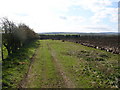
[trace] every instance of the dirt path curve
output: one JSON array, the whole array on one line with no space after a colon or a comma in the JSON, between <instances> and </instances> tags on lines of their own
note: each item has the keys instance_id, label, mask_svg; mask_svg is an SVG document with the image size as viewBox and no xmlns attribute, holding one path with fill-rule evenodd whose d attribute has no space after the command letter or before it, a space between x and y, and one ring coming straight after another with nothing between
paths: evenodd
<instances>
[{"instance_id":1,"label":"dirt path curve","mask_svg":"<svg viewBox=\"0 0 120 90\"><path fill-rule=\"evenodd\" d=\"M74 83L70 80L70 78L66 76L66 72L64 71L62 66L59 62L59 61L56 56L56 54L54 50L50 48L49 44L47 44L48 48L51 52L51 55L55 64L58 71L62 77L64 81L63 81L65 84L66 88L75 88L75 87Z\"/></svg>"}]
</instances>

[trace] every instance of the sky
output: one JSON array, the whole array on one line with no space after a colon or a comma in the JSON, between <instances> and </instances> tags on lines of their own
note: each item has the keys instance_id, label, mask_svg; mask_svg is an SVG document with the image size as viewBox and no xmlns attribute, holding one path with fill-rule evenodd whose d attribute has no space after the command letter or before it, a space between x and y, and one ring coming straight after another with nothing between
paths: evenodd
<instances>
[{"instance_id":1,"label":"sky","mask_svg":"<svg viewBox=\"0 0 120 90\"><path fill-rule=\"evenodd\" d=\"M118 32L118 1L120 0L0 0L0 18L5 17L6 17L10 20L15 22L16 24L20 23L24 23L34 30L34 31L38 33L45 32Z\"/></svg>"}]
</instances>

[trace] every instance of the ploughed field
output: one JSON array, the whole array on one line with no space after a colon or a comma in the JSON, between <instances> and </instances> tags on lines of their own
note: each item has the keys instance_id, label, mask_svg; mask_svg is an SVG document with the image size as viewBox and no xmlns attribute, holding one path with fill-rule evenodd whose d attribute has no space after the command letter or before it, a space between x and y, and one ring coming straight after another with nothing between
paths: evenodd
<instances>
[{"instance_id":1,"label":"ploughed field","mask_svg":"<svg viewBox=\"0 0 120 90\"><path fill-rule=\"evenodd\" d=\"M77 40L77 39L74 40L73 38L72 42L80 43L82 45L95 48L103 50L106 50L107 52L111 52L115 54L120 54L120 50L119 49L120 45L120 41L119 40L120 36L116 35L110 35L106 36L108 35L104 36L105 35L101 36L85 36L79 37L81 38Z\"/></svg>"},{"instance_id":2,"label":"ploughed field","mask_svg":"<svg viewBox=\"0 0 120 90\"><path fill-rule=\"evenodd\" d=\"M112 54L112 53L85 46L71 42L66 42L68 41L63 42L60 40L40 40L40 46L36 51L32 62L29 68L26 78L23 78L22 82L20 86L20 87L25 88L117 88L118 86L118 77L120 74L120 72L118 72L118 59L120 56L120 55L116 54Z\"/></svg>"}]
</instances>

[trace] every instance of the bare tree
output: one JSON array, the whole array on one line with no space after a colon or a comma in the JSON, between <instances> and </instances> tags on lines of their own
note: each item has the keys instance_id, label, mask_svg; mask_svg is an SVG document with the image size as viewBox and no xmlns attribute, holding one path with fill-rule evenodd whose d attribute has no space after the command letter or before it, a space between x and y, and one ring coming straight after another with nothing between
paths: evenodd
<instances>
[{"instance_id":1,"label":"bare tree","mask_svg":"<svg viewBox=\"0 0 120 90\"><path fill-rule=\"evenodd\" d=\"M3 18L2 21L1 27L4 32L3 35L3 39L2 37L3 44L6 48L8 52L8 55L10 55L10 54L15 52L27 42L27 43L32 40L38 37L38 35L30 28L28 28L30 27L24 24L20 24L17 26L14 22L10 21L6 18Z\"/></svg>"}]
</instances>

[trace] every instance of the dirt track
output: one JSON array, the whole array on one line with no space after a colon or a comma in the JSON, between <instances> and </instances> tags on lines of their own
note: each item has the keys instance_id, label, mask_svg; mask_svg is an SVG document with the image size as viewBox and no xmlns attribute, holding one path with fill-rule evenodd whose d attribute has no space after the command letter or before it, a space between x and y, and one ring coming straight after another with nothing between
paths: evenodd
<instances>
[{"instance_id":1,"label":"dirt track","mask_svg":"<svg viewBox=\"0 0 120 90\"><path fill-rule=\"evenodd\" d=\"M45 43L46 45L45 49L46 47L50 53L51 58L52 57L51 61L54 65L54 68L57 74L60 78L60 81L56 80L57 82L55 83L59 85L55 85L51 83L46 84L44 83L49 82L48 80L50 79L47 74L48 68L46 66L47 64L45 63L47 63L44 59L43 63L43 67L41 68L42 72L42 73L43 74L39 73L38 72L36 76L36 72L32 71L34 70L32 69L37 60L35 59L42 53L39 53L39 49L40 51L39 47L38 49L36 49L35 53L30 60L31 60L31 63L30 63L28 71L25 75L23 79L18 86L20 88L35 88L31 86L28 86L33 83L33 84L35 83L31 81L34 79L39 77L38 76L41 74L41 77L40 75L41 79L40 82L44 82L37 88L41 87L42 88L75 88L75 86L73 82L72 82L68 76L66 76L66 72L64 71L62 66L56 56L56 55L55 51L51 48L50 49L50 45L47 43ZM41 45L40 48L42 47ZM58 82L60 83L57 83Z\"/></svg>"},{"instance_id":2,"label":"dirt track","mask_svg":"<svg viewBox=\"0 0 120 90\"><path fill-rule=\"evenodd\" d=\"M47 44L50 51L51 51L51 55L53 59L53 60L55 63L55 65L56 67L63 79L66 87L69 88L75 88L75 86L72 81L71 81L69 77L66 76L66 72L63 70L62 66L56 56L56 55L55 51L51 49L49 45Z\"/></svg>"}]
</instances>

